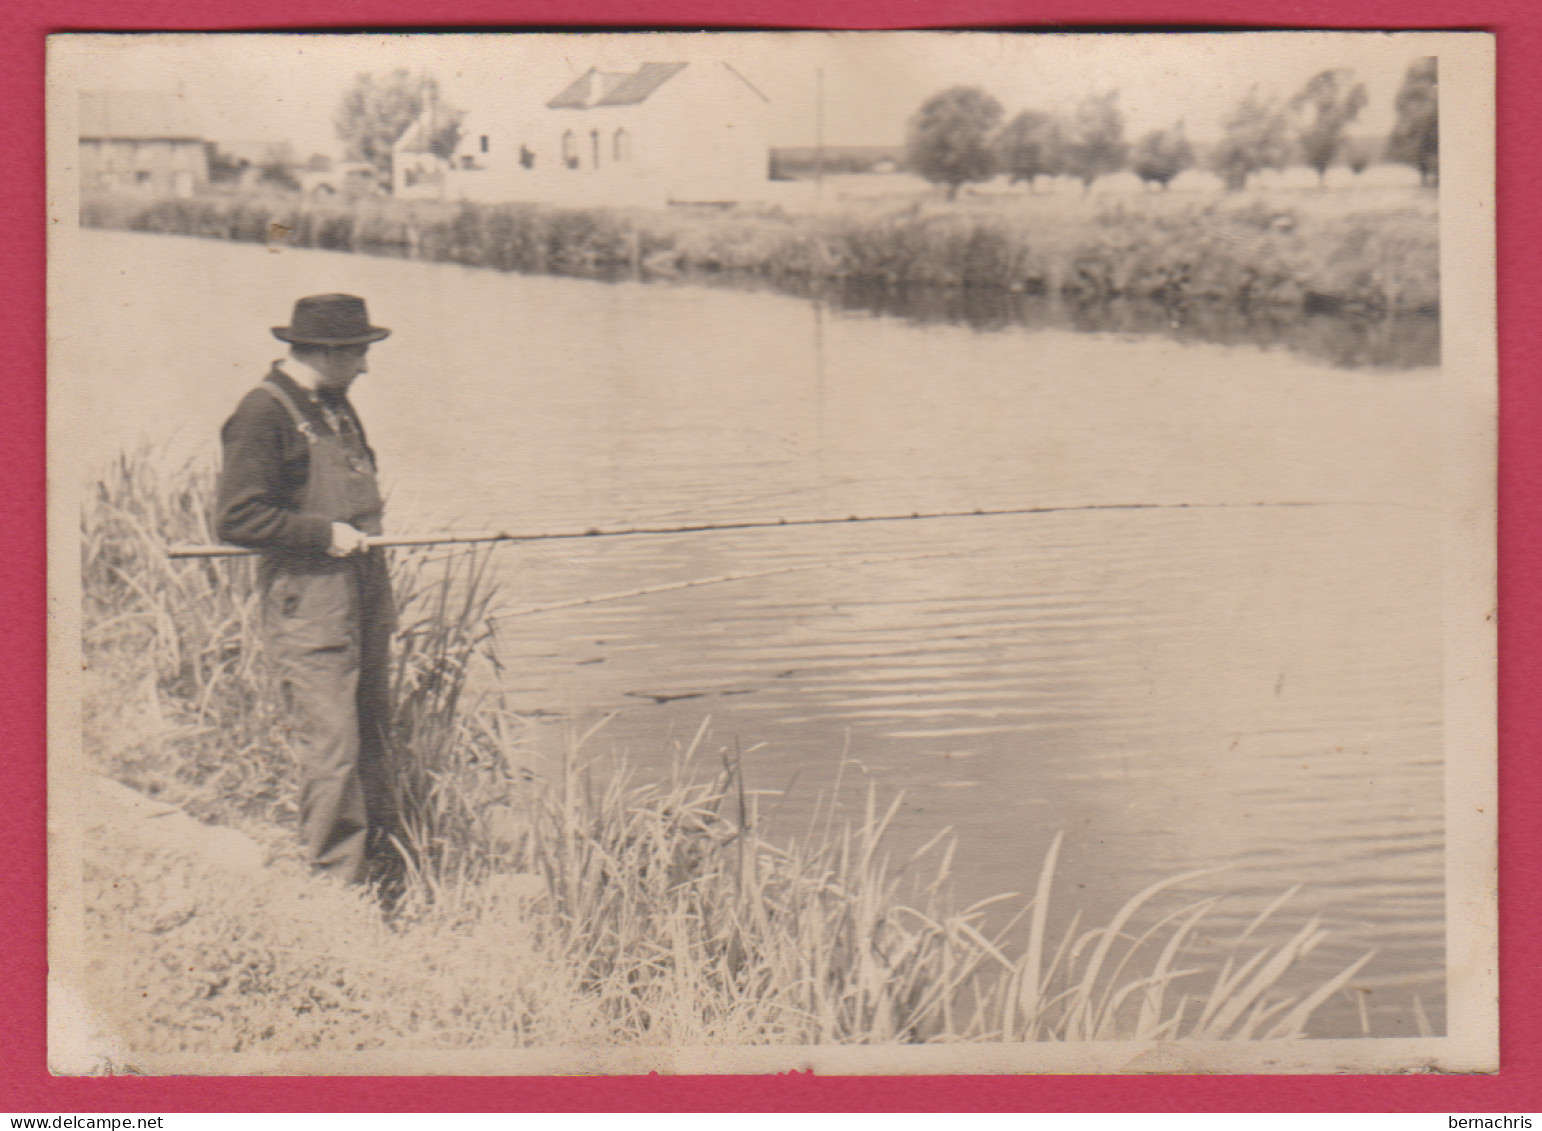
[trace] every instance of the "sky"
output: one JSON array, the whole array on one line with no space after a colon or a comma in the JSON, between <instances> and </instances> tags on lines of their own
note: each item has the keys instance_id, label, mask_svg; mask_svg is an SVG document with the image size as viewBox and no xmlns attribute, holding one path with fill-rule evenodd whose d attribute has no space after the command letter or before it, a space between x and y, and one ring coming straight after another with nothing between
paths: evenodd
<instances>
[{"instance_id":1,"label":"sky","mask_svg":"<svg viewBox=\"0 0 1542 1131\"><path fill-rule=\"evenodd\" d=\"M242 35L204 34L76 37L81 67L73 76L55 72L57 86L85 90L157 90L180 94L207 139L229 142L290 142L298 156L339 151L331 119L343 91L358 73L406 68L435 75L447 103L467 109L499 95L547 98L591 65L618 71L648 60L729 60L767 95L771 105L771 145L832 145L896 145L903 140L906 120L929 95L956 84L982 87L1000 100L1008 117L1022 109L1067 110L1085 95L1117 88L1129 139L1182 120L1191 139L1217 137L1221 118L1253 84L1287 97L1323 68L1348 66L1366 86L1370 101L1352 131L1383 136L1394 122L1393 98L1410 62L1432 50L1420 33L1120 33L1069 35L1034 33L718 33Z\"/></svg>"}]
</instances>

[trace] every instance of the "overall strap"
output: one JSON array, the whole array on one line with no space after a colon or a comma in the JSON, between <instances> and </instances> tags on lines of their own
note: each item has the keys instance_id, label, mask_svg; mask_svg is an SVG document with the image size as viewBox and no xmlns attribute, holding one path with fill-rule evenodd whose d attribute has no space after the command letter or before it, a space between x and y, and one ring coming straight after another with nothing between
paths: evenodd
<instances>
[{"instance_id":1,"label":"overall strap","mask_svg":"<svg viewBox=\"0 0 1542 1131\"><path fill-rule=\"evenodd\" d=\"M274 382L266 379L258 386L273 396L286 410L299 432L309 440L313 442L316 438L314 425L301 411L287 392Z\"/></svg>"}]
</instances>

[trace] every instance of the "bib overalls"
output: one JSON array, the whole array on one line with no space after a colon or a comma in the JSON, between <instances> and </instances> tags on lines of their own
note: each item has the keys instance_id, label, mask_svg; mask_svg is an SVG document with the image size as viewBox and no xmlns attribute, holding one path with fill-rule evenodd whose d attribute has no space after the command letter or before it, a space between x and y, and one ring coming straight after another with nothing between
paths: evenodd
<instances>
[{"instance_id":1,"label":"bib overalls","mask_svg":"<svg viewBox=\"0 0 1542 1131\"><path fill-rule=\"evenodd\" d=\"M302 839L313 867L347 883L365 880L372 849L392 831L395 813L385 762L389 715L389 642L396 620L384 554L378 547L358 556L337 559L324 554L266 553L258 571L266 649L277 665L300 761L300 818ZM278 384L266 380L260 387L275 397L308 442L309 470L299 508L372 534L380 535L383 509L374 462L355 423L344 413L333 413L337 428L313 423Z\"/></svg>"}]
</instances>

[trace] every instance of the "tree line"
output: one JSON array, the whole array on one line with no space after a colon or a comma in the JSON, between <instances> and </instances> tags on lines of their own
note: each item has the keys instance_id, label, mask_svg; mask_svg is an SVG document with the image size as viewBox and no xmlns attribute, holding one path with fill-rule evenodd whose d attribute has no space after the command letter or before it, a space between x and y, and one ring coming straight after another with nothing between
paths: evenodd
<instances>
[{"instance_id":1,"label":"tree line","mask_svg":"<svg viewBox=\"0 0 1542 1131\"><path fill-rule=\"evenodd\" d=\"M1298 162L1315 169L1321 181L1335 160L1342 160L1357 174L1379 156L1416 167L1425 186L1438 179L1438 98L1436 58L1429 56L1410 65L1395 100L1396 124L1380 150L1346 134L1367 103L1366 89L1347 68L1327 69L1315 75L1288 100L1252 87L1222 121L1222 135L1201 162L1181 122L1149 132L1131 144L1126 140L1118 90L1087 95L1066 115L1027 109L1005 122L1002 104L978 87L957 86L932 96L913 114L907 129L906 154L910 169L930 181L946 186L950 201L962 185L1006 175L1011 183L1026 182L1031 192L1039 177L1071 176L1088 189L1098 178L1128 169L1146 183L1165 188L1179 173L1202 164L1218 175L1229 190L1240 191L1256 173Z\"/></svg>"},{"instance_id":2,"label":"tree line","mask_svg":"<svg viewBox=\"0 0 1542 1131\"><path fill-rule=\"evenodd\" d=\"M1230 190L1241 190L1254 174L1298 161L1315 168L1321 178L1334 160L1342 160L1357 174L1378 156L1416 167L1425 185L1438 179L1438 99L1436 58L1430 57L1412 63L1396 97L1396 124L1380 151L1346 132L1368 101L1365 89L1346 68L1318 72L1288 101L1252 88L1222 121L1222 137L1202 156L1186 136L1182 121L1127 142L1118 91L1090 94L1063 115L1028 109L1005 122L1002 104L980 88L960 86L933 95L910 118L905 147L905 161L915 173L946 187L951 200L962 185L1006 175L1011 183L1026 182L1031 191L1039 177L1071 176L1089 188L1098 178L1128 169L1147 183L1165 188L1183 170L1203 166L1218 174ZM384 75L359 73L338 102L333 123L349 160L373 165L383 183L389 183L393 146L404 130L432 109L426 144L438 157L449 158L461 137L464 112L444 102L434 76L401 68ZM263 180L294 181L288 164L274 157L272 169L262 168Z\"/></svg>"}]
</instances>

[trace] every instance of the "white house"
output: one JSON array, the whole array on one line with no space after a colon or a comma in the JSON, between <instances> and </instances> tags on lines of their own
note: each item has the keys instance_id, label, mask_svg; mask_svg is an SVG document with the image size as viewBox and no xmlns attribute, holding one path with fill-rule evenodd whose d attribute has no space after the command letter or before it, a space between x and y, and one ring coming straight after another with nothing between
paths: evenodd
<instances>
[{"instance_id":1,"label":"white house","mask_svg":"<svg viewBox=\"0 0 1542 1131\"><path fill-rule=\"evenodd\" d=\"M764 197L769 176L768 99L743 73L727 62L646 62L627 72L607 72L593 67L554 93L490 92L462 118L460 139L448 163L428 153L427 141L437 124L433 107L404 132L393 153L397 194L483 201L538 201L578 204L633 205L754 200Z\"/></svg>"}]
</instances>

